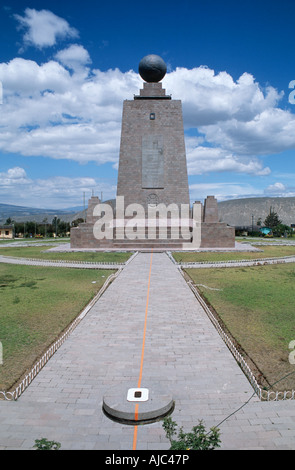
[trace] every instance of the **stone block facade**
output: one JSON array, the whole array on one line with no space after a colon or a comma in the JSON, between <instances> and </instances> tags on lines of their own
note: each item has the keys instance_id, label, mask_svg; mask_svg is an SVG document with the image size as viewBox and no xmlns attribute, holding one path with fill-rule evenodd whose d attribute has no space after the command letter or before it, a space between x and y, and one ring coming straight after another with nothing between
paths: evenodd
<instances>
[{"instance_id":1,"label":"stone block facade","mask_svg":"<svg viewBox=\"0 0 295 470\"><path fill-rule=\"evenodd\" d=\"M162 203L166 205L172 204L189 204L189 193L182 113L181 100L172 100L170 96L166 95L161 83L144 83L144 89L140 91L140 95L131 100L124 101L123 108L118 178L117 196L125 196L125 207L133 203L141 204L147 212L148 205L154 203L158 204Z\"/></svg>"}]
</instances>

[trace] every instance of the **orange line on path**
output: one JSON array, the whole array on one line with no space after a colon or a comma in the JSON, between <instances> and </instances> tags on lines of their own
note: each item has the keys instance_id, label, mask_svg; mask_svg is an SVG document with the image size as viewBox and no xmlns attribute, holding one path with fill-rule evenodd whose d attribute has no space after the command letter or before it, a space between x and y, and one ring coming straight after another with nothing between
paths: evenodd
<instances>
[{"instance_id":1,"label":"orange line on path","mask_svg":"<svg viewBox=\"0 0 295 470\"><path fill-rule=\"evenodd\" d=\"M133 443L133 450L136 450L137 439L137 435L138 427L136 424L134 428ZM136 403L135 410L135 421L139 420L138 419L138 409L139 405L137 404Z\"/></svg>"},{"instance_id":2,"label":"orange line on path","mask_svg":"<svg viewBox=\"0 0 295 470\"><path fill-rule=\"evenodd\" d=\"M140 370L138 383L137 387L140 388L141 384L143 367L144 354L145 344L146 335L147 319L148 310L149 298L150 285L151 275L152 262L153 252L151 254L150 266L148 283L147 296L146 302L145 317L144 327L143 338L141 356Z\"/></svg>"},{"instance_id":3,"label":"orange line on path","mask_svg":"<svg viewBox=\"0 0 295 470\"><path fill-rule=\"evenodd\" d=\"M144 356L145 344L146 335L147 319L148 310L149 298L150 286L151 274L152 264L153 252L152 250L151 256L149 274L148 282L147 295L146 303L145 316L142 347L141 353L141 357L140 368L138 383L137 387L140 388L141 386L143 367ZM136 450L137 436L137 430L138 426L136 425L134 428L133 446L133 450ZM138 407L139 405L137 403L135 410L135 421L137 421L138 417Z\"/></svg>"}]
</instances>

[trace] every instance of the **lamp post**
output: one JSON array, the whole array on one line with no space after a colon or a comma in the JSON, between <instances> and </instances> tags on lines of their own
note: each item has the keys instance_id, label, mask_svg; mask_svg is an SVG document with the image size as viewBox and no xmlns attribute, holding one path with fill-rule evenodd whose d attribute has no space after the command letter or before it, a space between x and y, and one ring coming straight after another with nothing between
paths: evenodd
<instances>
[{"instance_id":1,"label":"lamp post","mask_svg":"<svg viewBox=\"0 0 295 470\"><path fill-rule=\"evenodd\" d=\"M55 226L56 232L55 230L56 237L57 239L57 215L55 215Z\"/></svg>"}]
</instances>

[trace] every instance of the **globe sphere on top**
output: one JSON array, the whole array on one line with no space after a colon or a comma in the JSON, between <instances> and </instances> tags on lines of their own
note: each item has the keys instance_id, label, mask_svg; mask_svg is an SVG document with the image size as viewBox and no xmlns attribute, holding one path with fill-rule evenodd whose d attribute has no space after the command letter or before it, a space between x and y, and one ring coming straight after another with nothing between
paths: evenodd
<instances>
[{"instance_id":1,"label":"globe sphere on top","mask_svg":"<svg viewBox=\"0 0 295 470\"><path fill-rule=\"evenodd\" d=\"M158 82L162 80L168 70L164 61L160 56L151 54L146 56L140 61L138 70L140 75L144 81L149 82Z\"/></svg>"}]
</instances>

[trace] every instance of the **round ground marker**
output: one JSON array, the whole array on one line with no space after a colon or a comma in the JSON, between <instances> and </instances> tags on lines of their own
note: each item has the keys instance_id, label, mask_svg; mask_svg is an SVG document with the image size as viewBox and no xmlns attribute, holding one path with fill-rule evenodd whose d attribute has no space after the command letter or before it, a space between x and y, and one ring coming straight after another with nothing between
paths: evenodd
<instances>
[{"instance_id":1,"label":"round ground marker","mask_svg":"<svg viewBox=\"0 0 295 470\"><path fill-rule=\"evenodd\" d=\"M166 390L160 390L158 386L153 387L135 388L130 388L125 385L120 385L110 389L103 397L103 410L108 417L113 420L121 423L135 425L151 423L164 417L173 411L174 407L174 402L172 397Z\"/></svg>"}]
</instances>

